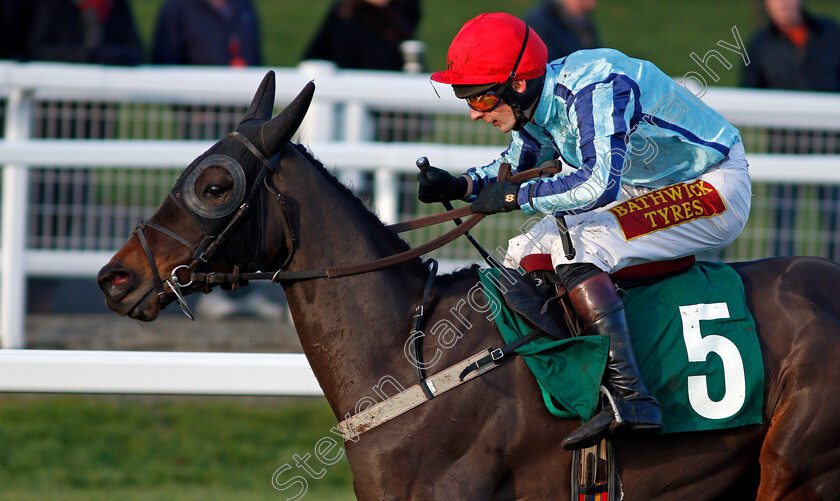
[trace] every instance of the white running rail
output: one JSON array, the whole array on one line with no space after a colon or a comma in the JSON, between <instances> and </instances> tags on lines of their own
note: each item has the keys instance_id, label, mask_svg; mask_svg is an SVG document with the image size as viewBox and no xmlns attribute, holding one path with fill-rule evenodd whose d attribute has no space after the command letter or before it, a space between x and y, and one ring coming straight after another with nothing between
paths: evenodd
<instances>
[{"instance_id":1,"label":"white running rail","mask_svg":"<svg viewBox=\"0 0 840 501\"><path fill-rule=\"evenodd\" d=\"M203 141L98 140L43 140L30 138L33 100L46 98L124 102L171 102L246 105L267 68L234 70L214 68L120 68L46 63L24 64L5 62L0 63L0 98L5 99L5 131L0 146L0 164L3 168L2 215L0 244L0 344L2 348L24 348L25 278L31 275L91 276L110 258L111 251L56 251L26 248L25 241L29 167L43 165L59 168L170 168L186 165L211 144ZM374 202L383 220L396 221L397 203L394 189L397 173L414 172L414 160L422 154L431 157L438 166L455 171L497 154L500 148L409 143L372 142L367 124L370 110L381 108L430 113L465 114L466 110L446 87L438 88L440 98L431 90L428 75L337 70L329 64L308 62L296 68L277 68L277 103L288 102L307 81L315 79L317 89L313 104L300 132L300 140L308 145L326 165L353 170L375 168ZM192 353L53 351L9 349L0 351L0 391L189 394L314 395L321 394L303 355ZM840 95L710 88L702 99L738 126L754 126L840 130ZM795 183L840 183L840 158L832 155L749 155L753 180Z\"/></svg>"}]
</instances>

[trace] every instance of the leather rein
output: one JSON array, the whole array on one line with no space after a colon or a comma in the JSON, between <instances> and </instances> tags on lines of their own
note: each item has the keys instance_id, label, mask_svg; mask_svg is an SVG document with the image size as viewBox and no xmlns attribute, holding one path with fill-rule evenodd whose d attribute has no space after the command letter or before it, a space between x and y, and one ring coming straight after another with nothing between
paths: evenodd
<instances>
[{"instance_id":1,"label":"leather rein","mask_svg":"<svg viewBox=\"0 0 840 501\"><path fill-rule=\"evenodd\" d=\"M284 270L294 255L296 238L290 220L286 198L274 185L269 175L276 173L273 164L241 133L234 131L229 135L241 142L262 165L254 185L232 219L218 235L206 235L196 244L167 229L151 222L142 222L133 230L137 235L151 268L154 287L162 307L171 302L163 284L168 285L181 309L191 319L195 320L180 290L201 282L209 286L238 283L251 280L269 280L273 283L289 282L319 278L336 278L361 274L386 268L409 261L449 243L467 232L481 221L487 214L472 213L470 205L441 213L387 226L392 231L399 233L461 218L470 215L468 219L443 235L419 246L393 255L354 265L333 266L319 269L294 271ZM239 272L239 265L234 266L234 273L198 272L199 267L207 263L240 224L252 206L261 184L274 196L283 213L282 222L287 235L287 257L279 270L272 272ZM167 279L162 279L144 232L145 229L153 229L175 240L190 249L194 256L190 265L180 265L174 268ZM519 173L508 178L511 182L520 183L530 179L560 172L556 167L539 167ZM179 277L189 272L188 282L183 283ZM176 205L186 212L185 208L176 201Z\"/></svg>"}]
</instances>

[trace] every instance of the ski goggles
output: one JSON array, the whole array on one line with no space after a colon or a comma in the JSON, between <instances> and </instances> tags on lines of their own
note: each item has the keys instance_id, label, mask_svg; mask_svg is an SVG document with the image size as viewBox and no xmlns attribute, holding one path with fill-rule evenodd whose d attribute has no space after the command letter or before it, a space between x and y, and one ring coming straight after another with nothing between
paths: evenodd
<instances>
[{"instance_id":1,"label":"ski goggles","mask_svg":"<svg viewBox=\"0 0 840 501\"><path fill-rule=\"evenodd\" d=\"M469 107L474 110L480 112L489 112L498 107L502 103L501 98L493 91L489 91L478 95L466 98L465 99Z\"/></svg>"}]
</instances>

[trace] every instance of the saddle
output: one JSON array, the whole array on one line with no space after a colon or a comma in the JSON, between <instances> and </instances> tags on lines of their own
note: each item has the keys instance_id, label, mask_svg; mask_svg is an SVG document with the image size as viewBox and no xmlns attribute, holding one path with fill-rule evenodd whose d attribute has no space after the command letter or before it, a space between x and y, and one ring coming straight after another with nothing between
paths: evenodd
<instances>
[{"instance_id":1,"label":"saddle","mask_svg":"<svg viewBox=\"0 0 840 501\"><path fill-rule=\"evenodd\" d=\"M569 300L565 289L559 284L549 254L531 254L521 259L520 266L527 276L511 271L500 272L500 290L506 304L532 327L557 339L562 339L583 334L584 329ZM618 287L624 289L642 285L647 285L687 271L695 263L696 257L692 255L686 257L670 260L645 263L624 268L610 275Z\"/></svg>"}]
</instances>

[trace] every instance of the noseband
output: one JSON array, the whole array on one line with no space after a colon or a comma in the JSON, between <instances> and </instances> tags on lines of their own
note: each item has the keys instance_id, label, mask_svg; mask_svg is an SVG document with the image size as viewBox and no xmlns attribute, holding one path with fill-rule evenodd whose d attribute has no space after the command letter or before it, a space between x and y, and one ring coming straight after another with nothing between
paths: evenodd
<instances>
[{"instance_id":1,"label":"noseband","mask_svg":"<svg viewBox=\"0 0 840 501\"><path fill-rule=\"evenodd\" d=\"M275 173L274 166L249 139L237 130L228 135L239 140L261 164L261 168L250 191L223 230L216 235L205 234L199 242L194 243L170 230L151 222L142 222L135 227L133 233L136 233L151 268L154 286L161 307L165 307L169 301L164 285L168 285L181 309L191 320L195 319L179 289L191 286L194 282L193 277L194 273L213 256L229 238L232 232L239 227L252 206L262 184L275 196L282 209L284 229L287 233L287 256L281 268L285 268L292 258L295 247L295 240L288 214L288 204L283 194L271 186L269 175ZM179 265L172 270L169 278L162 280L154 256L144 233L146 228L155 230L175 240L190 249L193 259L189 265ZM170 192L169 196L182 211L193 217L195 216ZM188 282L182 283L178 276L182 269L189 274ZM237 276L240 265L236 264L234 268ZM204 283L212 287L208 281Z\"/></svg>"}]
</instances>

